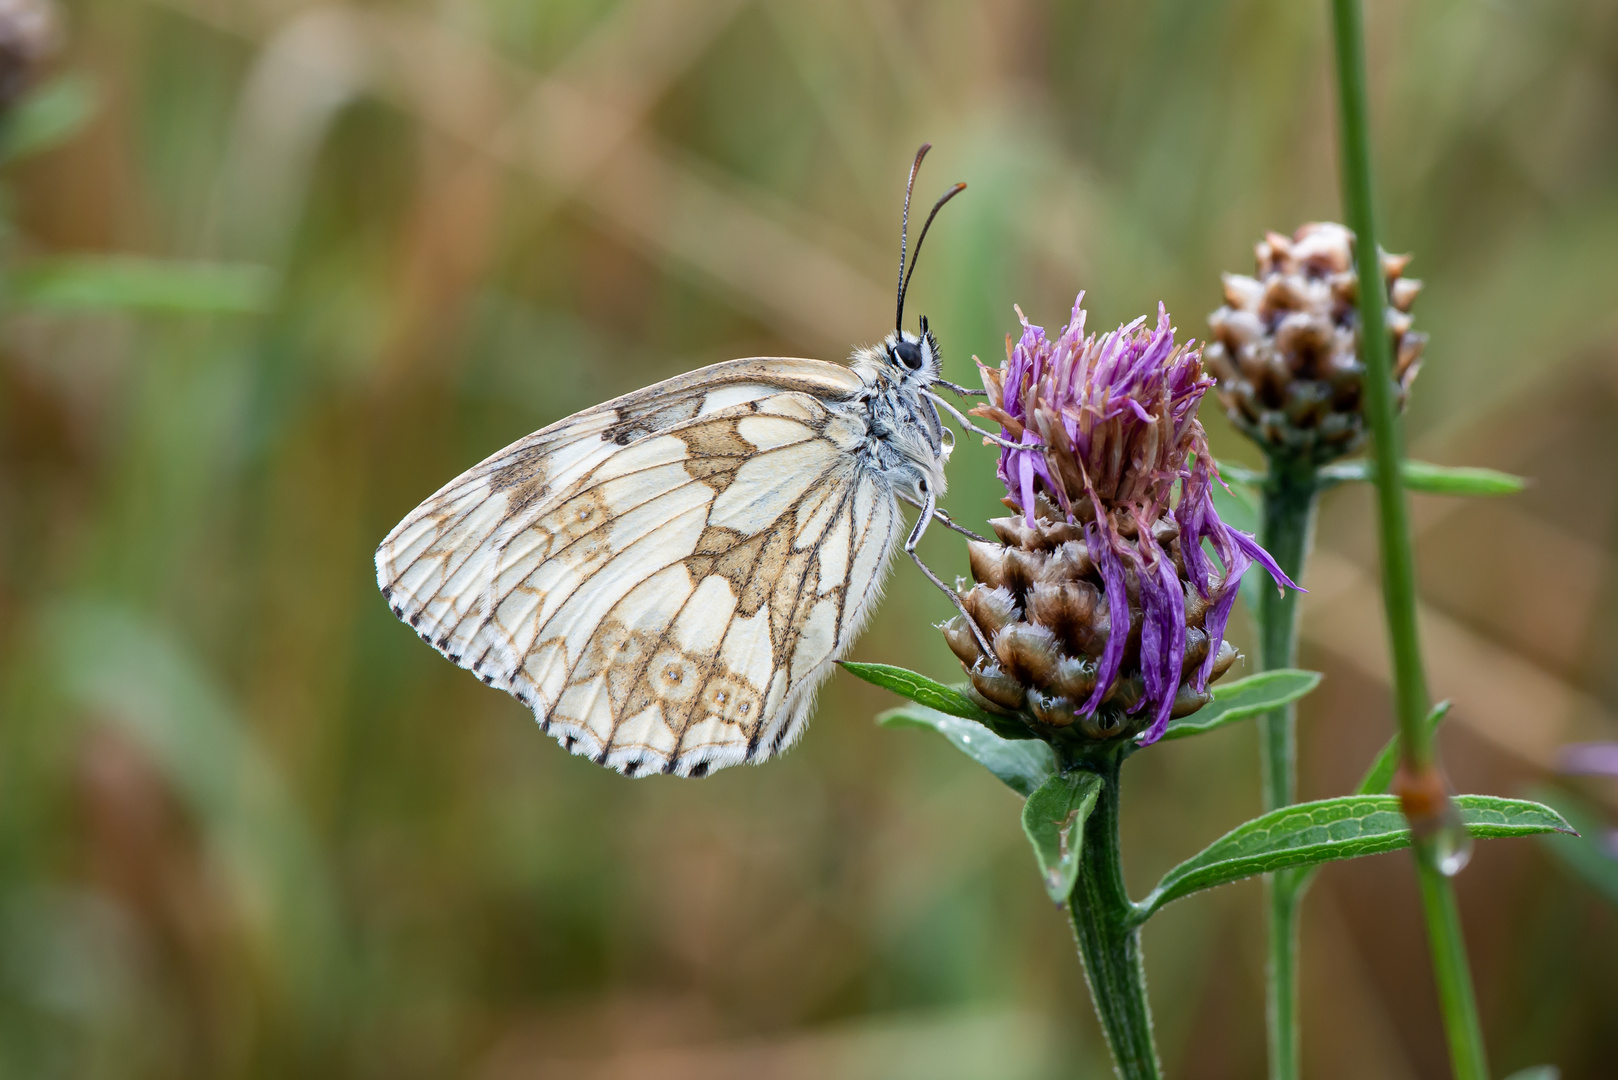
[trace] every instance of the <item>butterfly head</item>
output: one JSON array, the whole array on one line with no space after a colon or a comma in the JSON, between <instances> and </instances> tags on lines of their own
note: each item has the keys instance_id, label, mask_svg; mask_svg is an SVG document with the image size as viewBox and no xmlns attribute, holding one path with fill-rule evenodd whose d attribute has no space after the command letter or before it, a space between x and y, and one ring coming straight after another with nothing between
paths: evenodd
<instances>
[{"instance_id":1,"label":"butterfly head","mask_svg":"<svg viewBox=\"0 0 1618 1080\"><path fill-rule=\"evenodd\" d=\"M887 335L881 350L889 378L902 385L929 385L941 378L941 356L937 340L928 326L927 320L924 316L920 322L920 335L899 329Z\"/></svg>"}]
</instances>

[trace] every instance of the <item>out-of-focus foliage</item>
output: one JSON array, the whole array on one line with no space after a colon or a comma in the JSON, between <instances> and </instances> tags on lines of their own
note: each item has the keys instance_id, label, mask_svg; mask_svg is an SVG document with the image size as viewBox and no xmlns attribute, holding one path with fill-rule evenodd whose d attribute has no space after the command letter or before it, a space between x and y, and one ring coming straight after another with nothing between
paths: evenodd
<instances>
[{"instance_id":1,"label":"out-of-focus foliage","mask_svg":"<svg viewBox=\"0 0 1618 1080\"><path fill-rule=\"evenodd\" d=\"M933 141L921 194L969 181L929 239L909 310L930 315L955 380L999 356L1015 303L1049 326L1081 286L1098 327L1167 305L1198 338L1225 270L1245 271L1262 230L1338 215L1323 7L1289 2L898 3L891 0L495 0L353 6L272 0L85 0L67 9L55 94L5 136L6 280L97 264L102 292L48 309L7 293L0 360L0 1072L43 1077L299 1076L1101 1076L1106 1067L1066 927L1031 873L1012 795L944 744L870 724L884 693L839 676L804 744L780 761L698 782L627 781L563 754L516 704L442 661L391 618L372 584L371 548L399 516L457 472L533 428L618 393L717 359L763 352L835 358L888 328L902 175L919 141ZM1521 794L1573 739L1613 739L1618 696L1618 8L1604 0L1436 0L1369 4L1377 156L1389 248L1414 251L1428 351L1407 415L1415 454L1532 477L1525 494L1487 501L1416 497L1433 692L1457 702L1443 738L1457 789ZM1484 844L1458 884L1493 1055L1501 1071L1554 1061L1568 1080L1603 1077L1618 1056L1618 917L1610 900L1526 840ZM1319 1078L1436 1076L1444 1060L1407 859L1379 858L1325 868L1304 915L1305 1070ZM1349 792L1390 731L1366 491L1347 484L1328 499L1304 609L1305 665L1328 676L1303 707L1303 797ZM1173 1076L1248 1077L1262 1072L1262 920L1251 883L1173 904L1146 931L1159 1036ZM1259 808L1252 730L1235 725L1132 760L1124 839L1135 894ZM859 654L955 679L953 659L925 626L949 607L902 565ZM992 452L961 440L948 505L968 525L996 513ZM922 552L945 575L966 570L958 538L934 529ZM1257 464L1210 407L1215 452Z\"/></svg>"}]
</instances>

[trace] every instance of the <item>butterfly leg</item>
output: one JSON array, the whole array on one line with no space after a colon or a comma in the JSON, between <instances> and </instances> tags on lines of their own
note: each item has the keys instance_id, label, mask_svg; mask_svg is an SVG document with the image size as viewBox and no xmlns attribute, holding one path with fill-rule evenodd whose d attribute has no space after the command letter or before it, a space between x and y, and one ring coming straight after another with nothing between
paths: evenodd
<instances>
[{"instance_id":1,"label":"butterfly leg","mask_svg":"<svg viewBox=\"0 0 1618 1080\"><path fill-rule=\"evenodd\" d=\"M990 432L975 425L963 414L946 400L929 392L927 396L933 403L948 412L964 429L977 434L994 444L1005 448L1026 450L1043 444L1037 443L1028 444L1010 441L1002 436Z\"/></svg>"},{"instance_id":2,"label":"butterfly leg","mask_svg":"<svg viewBox=\"0 0 1618 1080\"><path fill-rule=\"evenodd\" d=\"M917 546L930 521L940 513L936 504L936 495L932 487L924 479L920 481L922 497L921 512L904 545L904 550L931 582L948 596L965 621L977 642L984 656L992 660L996 654L976 622L967 610L958 592L945 584L922 560L917 553Z\"/></svg>"},{"instance_id":3,"label":"butterfly leg","mask_svg":"<svg viewBox=\"0 0 1618 1080\"><path fill-rule=\"evenodd\" d=\"M971 389L943 379L937 379L933 384L941 386L960 396L987 396L987 391L982 389Z\"/></svg>"},{"instance_id":4,"label":"butterfly leg","mask_svg":"<svg viewBox=\"0 0 1618 1080\"><path fill-rule=\"evenodd\" d=\"M980 543L992 543L988 538L981 536L959 524L943 509L935 507L933 515L943 526ZM901 493L900 499L921 510L922 504Z\"/></svg>"}]
</instances>

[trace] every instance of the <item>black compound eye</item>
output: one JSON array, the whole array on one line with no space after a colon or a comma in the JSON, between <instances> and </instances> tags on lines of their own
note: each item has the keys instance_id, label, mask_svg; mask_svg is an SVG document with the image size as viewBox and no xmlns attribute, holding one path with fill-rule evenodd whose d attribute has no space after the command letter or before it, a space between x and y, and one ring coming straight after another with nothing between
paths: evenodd
<instances>
[{"instance_id":1,"label":"black compound eye","mask_svg":"<svg viewBox=\"0 0 1618 1080\"><path fill-rule=\"evenodd\" d=\"M920 347L917 343L909 341L902 341L893 348L893 356L911 370L919 370L922 365L922 355Z\"/></svg>"}]
</instances>

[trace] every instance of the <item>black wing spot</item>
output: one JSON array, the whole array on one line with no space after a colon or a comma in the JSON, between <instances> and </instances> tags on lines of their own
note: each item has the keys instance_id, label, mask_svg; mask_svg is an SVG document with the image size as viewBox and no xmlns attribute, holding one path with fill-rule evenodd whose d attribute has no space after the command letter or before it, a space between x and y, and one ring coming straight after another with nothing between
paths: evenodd
<instances>
[{"instance_id":1,"label":"black wing spot","mask_svg":"<svg viewBox=\"0 0 1618 1080\"><path fill-rule=\"evenodd\" d=\"M623 774L627 777L633 777L642 763L639 759L634 759L626 762L623 767Z\"/></svg>"},{"instance_id":2,"label":"black wing spot","mask_svg":"<svg viewBox=\"0 0 1618 1080\"><path fill-rule=\"evenodd\" d=\"M413 627L419 627L422 616L421 612L416 612L411 615L409 619L410 625Z\"/></svg>"},{"instance_id":3,"label":"black wing spot","mask_svg":"<svg viewBox=\"0 0 1618 1080\"><path fill-rule=\"evenodd\" d=\"M493 675L489 673L483 673L481 676L482 681L487 685L492 685L494 681Z\"/></svg>"},{"instance_id":4,"label":"black wing spot","mask_svg":"<svg viewBox=\"0 0 1618 1080\"><path fill-rule=\"evenodd\" d=\"M687 775L692 778L703 778L708 774L711 764L707 761L701 761L695 765L688 771Z\"/></svg>"},{"instance_id":5,"label":"black wing spot","mask_svg":"<svg viewBox=\"0 0 1618 1080\"><path fill-rule=\"evenodd\" d=\"M391 610L395 616L402 619L405 616L401 605L393 604Z\"/></svg>"},{"instance_id":6,"label":"black wing spot","mask_svg":"<svg viewBox=\"0 0 1618 1080\"><path fill-rule=\"evenodd\" d=\"M567 751L571 753L576 742L576 736L569 734L564 738L564 746Z\"/></svg>"},{"instance_id":7,"label":"black wing spot","mask_svg":"<svg viewBox=\"0 0 1618 1080\"><path fill-rule=\"evenodd\" d=\"M442 651L446 649L450 639L448 634L444 634L435 644L435 647Z\"/></svg>"},{"instance_id":8,"label":"black wing spot","mask_svg":"<svg viewBox=\"0 0 1618 1080\"><path fill-rule=\"evenodd\" d=\"M381 591L385 599L386 600L391 601L392 595L392 588L388 585L381 585Z\"/></svg>"}]
</instances>

